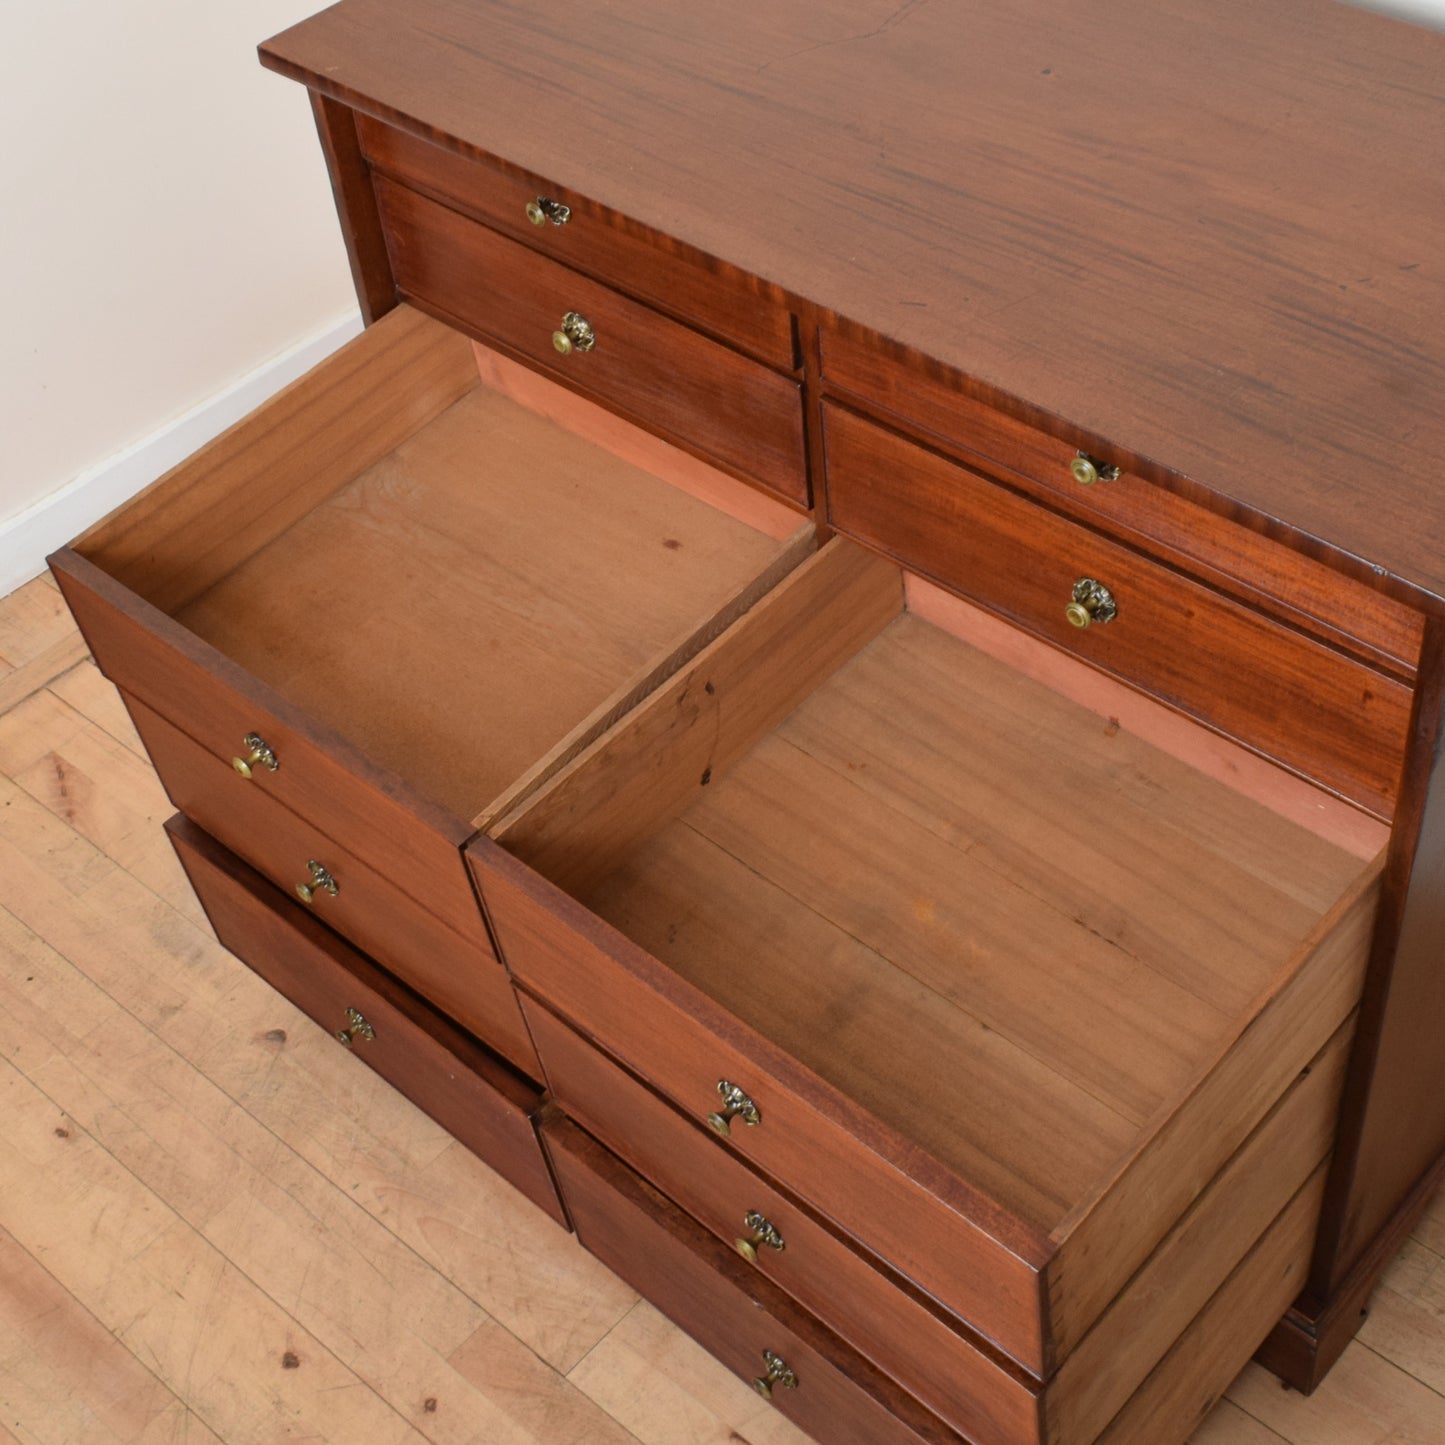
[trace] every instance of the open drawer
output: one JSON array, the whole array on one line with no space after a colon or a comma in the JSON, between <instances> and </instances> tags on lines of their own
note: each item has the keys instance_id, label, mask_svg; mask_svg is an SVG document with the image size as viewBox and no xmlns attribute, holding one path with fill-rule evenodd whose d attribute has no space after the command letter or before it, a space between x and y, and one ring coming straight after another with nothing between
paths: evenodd
<instances>
[{"instance_id":1,"label":"open drawer","mask_svg":"<svg viewBox=\"0 0 1445 1445\"><path fill-rule=\"evenodd\" d=\"M1357 1004L1372 930L1385 832L1378 822L1122 687L1045 649L1029 655L1020 634L882 561L837 538L469 851L505 961L522 983L681 1109L927 1292L973 1333L1041 1379L1050 1378ZM1064 694L1079 689L1100 713Z\"/></svg>"},{"instance_id":2,"label":"open drawer","mask_svg":"<svg viewBox=\"0 0 1445 1445\"><path fill-rule=\"evenodd\" d=\"M490 944L458 849L465 839L554 771L813 550L812 525L793 511L686 456L413 310L402 307L51 560L55 573L100 666L127 694L218 762L206 824L225 844L265 869L266 848L244 831L258 810L226 807L225 789L261 791L430 912L489 958ZM310 865L290 858L274 881L289 891Z\"/></svg>"}]
</instances>

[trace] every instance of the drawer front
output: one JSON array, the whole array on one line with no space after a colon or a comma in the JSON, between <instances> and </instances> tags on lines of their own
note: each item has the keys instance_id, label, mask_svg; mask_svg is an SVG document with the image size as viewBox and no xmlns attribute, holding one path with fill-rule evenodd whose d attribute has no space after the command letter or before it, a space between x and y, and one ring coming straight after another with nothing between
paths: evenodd
<instances>
[{"instance_id":1,"label":"drawer front","mask_svg":"<svg viewBox=\"0 0 1445 1445\"><path fill-rule=\"evenodd\" d=\"M415 794L398 779L373 766L340 737L328 732L199 638L72 550L53 556L50 562L69 606L101 670L128 695L158 713L230 769L232 757L248 755L245 737L255 733L271 748L279 767L255 766L249 782L233 772L230 786L270 796L332 840L344 840L349 851L480 948L491 946L459 849L473 830Z\"/></svg>"},{"instance_id":2,"label":"drawer front","mask_svg":"<svg viewBox=\"0 0 1445 1445\"><path fill-rule=\"evenodd\" d=\"M166 825L171 841L221 942L329 1032L354 1027L352 1051L558 1222L566 1223L538 1142L533 1117L540 1102L535 1087L442 1018L279 892L190 821L177 816ZM368 1039L347 1011L355 1009L375 1035Z\"/></svg>"},{"instance_id":3,"label":"drawer front","mask_svg":"<svg viewBox=\"0 0 1445 1445\"><path fill-rule=\"evenodd\" d=\"M374 169L414 189L437 197L544 253L697 323L782 370L794 370L796 352L791 311L742 275L548 181L486 159L467 157L364 115L356 115L364 155ZM528 211L544 200L566 207L566 219L558 224L555 208L537 224Z\"/></svg>"},{"instance_id":4,"label":"drawer front","mask_svg":"<svg viewBox=\"0 0 1445 1445\"><path fill-rule=\"evenodd\" d=\"M507 967L525 987L568 1017L584 1020L591 1036L699 1124L722 1107L717 1085L725 1079L747 1092L761 1115L756 1127L733 1122L725 1146L782 1182L835 1224L970 1323L1035 1375L1042 1376L1045 1362L1040 1272L1049 1255L1048 1243L880 1124L871 1115L752 1031L626 938L487 839L478 839L468 847Z\"/></svg>"},{"instance_id":5,"label":"drawer front","mask_svg":"<svg viewBox=\"0 0 1445 1445\"><path fill-rule=\"evenodd\" d=\"M1409 726L1411 690L1404 684L1100 535L834 405L825 408L830 520L835 526L1107 671L1141 684L1152 694L1385 817L1392 811ZM1080 578L1103 582L1117 603L1117 618L1082 629L1070 625L1065 610Z\"/></svg>"},{"instance_id":6,"label":"drawer front","mask_svg":"<svg viewBox=\"0 0 1445 1445\"><path fill-rule=\"evenodd\" d=\"M1106 520L1110 530L1143 538L1210 581L1223 584L1375 662L1412 675L1420 655L1424 623L1421 613L1330 567L1128 471L1125 458L1096 451L1092 459L1118 469L1117 478L1081 483L1072 473L1086 440L1043 430L960 390L959 384L838 331L823 332L823 371L830 388L845 387L858 398L934 434L941 442L977 458L1023 488L1080 518Z\"/></svg>"},{"instance_id":7,"label":"drawer front","mask_svg":"<svg viewBox=\"0 0 1445 1445\"><path fill-rule=\"evenodd\" d=\"M524 1007L552 1095L561 1107L725 1243L757 1237L746 1216L756 1211L776 1233L782 1248L757 1244L755 1266L977 1445L1012 1445L1038 1440L1038 1395L1016 1374L968 1343L942 1313L922 1296L887 1278L807 1211L724 1148L718 1139L690 1125L680 1114L538 1003L524 998Z\"/></svg>"},{"instance_id":8,"label":"drawer front","mask_svg":"<svg viewBox=\"0 0 1445 1445\"><path fill-rule=\"evenodd\" d=\"M299 884L311 888L313 914L353 942L442 1011L534 1077L541 1072L510 981L492 953L461 937L357 858L254 787L246 787L227 767L143 704L127 698L129 710L173 804L291 897ZM337 890L333 896L325 886L315 886L309 867L313 860L323 867Z\"/></svg>"},{"instance_id":9,"label":"drawer front","mask_svg":"<svg viewBox=\"0 0 1445 1445\"><path fill-rule=\"evenodd\" d=\"M741 1378L755 1383L769 1371L764 1352L771 1352L792 1371L796 1384L771 1383L771 1402L802 1429L827 1445L914 1445L920 1441L963 1445L959 1437L595 1142L559 1115L549 1114L541 1130L567 1209L582 1244Z\"/></svg>"},{"instance_id":10,"label":"drawer front","mask_svg":"<svg viewBox=\"0 0 1445 1445\"><path fill-rule=\"evenodd\" d=\"M410 300L441 311L468 331L511 348L569 385L692 452L806 507L808 501L801 388L798 384L666 317L419 194L378 177L376 191L397 285ZM595 340L590 349L559 354L552 339L572 312L585 319Z\"/></svg>"}]
</instances>

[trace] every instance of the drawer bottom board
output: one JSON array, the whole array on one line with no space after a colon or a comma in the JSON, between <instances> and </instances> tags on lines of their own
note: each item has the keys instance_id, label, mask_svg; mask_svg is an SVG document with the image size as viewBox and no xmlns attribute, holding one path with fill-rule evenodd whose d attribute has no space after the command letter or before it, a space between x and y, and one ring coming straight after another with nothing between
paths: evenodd
<instances>
[{"instance_id":1,"label":"drawer bottom board","mask_svg":"<svg viewBox=\"0 0 1445 1445\"><path fill-rule=\"evenodd\" d=\"M533 1123L541 1099L535 1087L296 905L187 818L179 814L166 824L167 832L221 943L314 1020L335 1033L346 1029L354 1009L375 1036L368 1038L358 1025L350 1045L365 1062L557 1222L566 1223Z\"/></svg>"}]
</instances>

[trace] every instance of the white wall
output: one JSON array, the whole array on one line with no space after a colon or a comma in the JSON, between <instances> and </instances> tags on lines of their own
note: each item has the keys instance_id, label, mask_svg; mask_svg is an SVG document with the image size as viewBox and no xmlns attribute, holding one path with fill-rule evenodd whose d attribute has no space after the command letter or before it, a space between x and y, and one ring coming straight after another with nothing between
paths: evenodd
<instances>
[{"instance_id":1,"label":"white wall","mask_svg":"<svg viewBox=\"0 0 1445 1445\"><path fill-rule=\"evenodd\" d=\"M1374 9L1436 28L1445 28L1445 0L1352 0L1364 8Z\"/></svg>"},{"instance_id":2,"label":"white wall","mask_svg":"<svg viewBox=\"0 0 1445 1445\"><path fill-rule=\"evenodd\" d=\"M305 89L259 68L256 43L320 7L322 0L253 0L242 6L207 0L49 0L7 6L0 85L0 273L8 282L0 338L0 594L37 567L35 527L22 526L49 497L308 338L326 337L356 305ZM70 515L84 526L99 504L80 501ZM148 478L134 475L123 484L132 491Z\"/></svg>"}]
</instances>

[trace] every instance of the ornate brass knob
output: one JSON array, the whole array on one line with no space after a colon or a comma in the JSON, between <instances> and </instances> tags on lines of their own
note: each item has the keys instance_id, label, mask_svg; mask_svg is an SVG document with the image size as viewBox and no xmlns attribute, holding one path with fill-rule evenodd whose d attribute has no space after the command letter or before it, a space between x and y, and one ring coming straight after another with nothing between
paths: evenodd
<instances>
[{"instance_id":1,"label":"ornate brass knob","mask_svg":"<svg viewBox=\"0 0 1445 1445\"><path fill-rule=\"evenodd\" d=\"M1117 606L1111 591L1093 578L1080 578L1073 586L1072 599L1065 609L1065 614L1069 622L1077 628L1084 629L1094 623L1107 624L1117 616Z\"/></svg>"},{"instance_id":2,"label":"ornate brass knob","mask_svg":"<svg viewBox=\"0 0 1445 1445\"><path fill-rule=\"evenodd\" d=\"M339 885L327 869L316 860L310 859L307 864L310 881L298 883L295 887L296 894L304 903L311 904L316 901L317 895L323 893L335 897L339 892Z\"/></svg>"},{"instance_id":3,"label":"ornate brass knob","mask_svg":"<svg viewBox=\"0 0 1445 1445\"><path fill-rule=\"evenodd\" d=\"M1080 450L1069 464L1069 469L1075 481L1083 485L1092 485L1100 480L1109 481L1116 480L1120 475L1120 469L1116 466L1101 461Z\"/></svg>"},{"instance_id":4,"label":"ornate brass knob","mask_svg":"<svg viewBox=\"0 0 1445 1445\"><path fill-rule=\"evenodd\" d=\"M548 221L557 226L565 225L570 218L570 207L549 198L539 196L535 200L528 202L525 209L528 220L535 226L540 227L546 225Z\"/></svg>"},{"instance_id":5,"label":"ornate brass knob","mask_svg":"<svg viewBox=\"0 0 1445 1445\"><path fill-rule=\"evenodd\" d=\"M763 1350L763 1356L766 1367L766 1372L752 1381L753 1387L763 1398L771 1399L774 1387L779 1386L789 1389L799 1389L799 1381L797 1375L783 1359L771 1350Z\"/></svg>"},{"instance_id":6,"label":"ornate brass knob","mask_svg":"<svg viewBox=\"0 0 1445 1445\"><path fill-rule=\"evenodd\" d=\"M734 1239L734 1249L750 1263L756 1263L758 1256L758 1246L764 1246L781 1252L785 1247L785 1241L775 1228L759 1211L751 1210L745 1215L744 1222L748 1235Z\"/></svg>"},{"instance_id":7,"label":"ornate brass knob","mask_svg":"<svg viewBox=\"0 0 1445 1445\"><path fill-rule=\"evenodd\" d=\"M722 1109L707 1114L707 1122L716 1133L723 1137L729 1137L731 1120L739 1117L744 1124L752 1126L760 1123L761 1114L749 1096L734 1084L724 1079L717 1082L717 1090L722 1102Z\"/></svg>"},{"instance_id":8,"label":"ornate brass knob","mask_svg":"<svg viewBox=\"0 0 1445 1445\"><path fill-rule=\"evenodd\" d=\"M349 1024L346 1028L336 1031L335 1036L344 1046L351 1047L356 1039L370 1042L375 1040L376 1035L373 1027L360 1011L354 1008L347 1008L346 1015Z\"/></svg>"},{"instance_id":9,"label":"ornate brass knob","mask_svg":"<svg viewBox=\"0 0 1445 1445\"><path fill-rule=\"evenodd\" d=\"M243 746L249 750L244 757L238 756L232 758L232 766L239 775L246 779L252 779L254 767L263 766L273 772L279 768L279 761L275 753L258 734L252 732L245 735L243 739Z\"/></svg>"},{"instance_id":10,"label":"ornate brass knob","mask_svg":"<svg viewBox=\"0 0 1445 1445\"><path fill-rule=\"evenodd\" d=\"M553 333L552 340L555 349L562 355L566 355L575 350L579 352L589 352L596 347L596 336L590 324L585 318L575 311L568 311L564 316L561 328Z\"/></svg>"}]
</instances>

